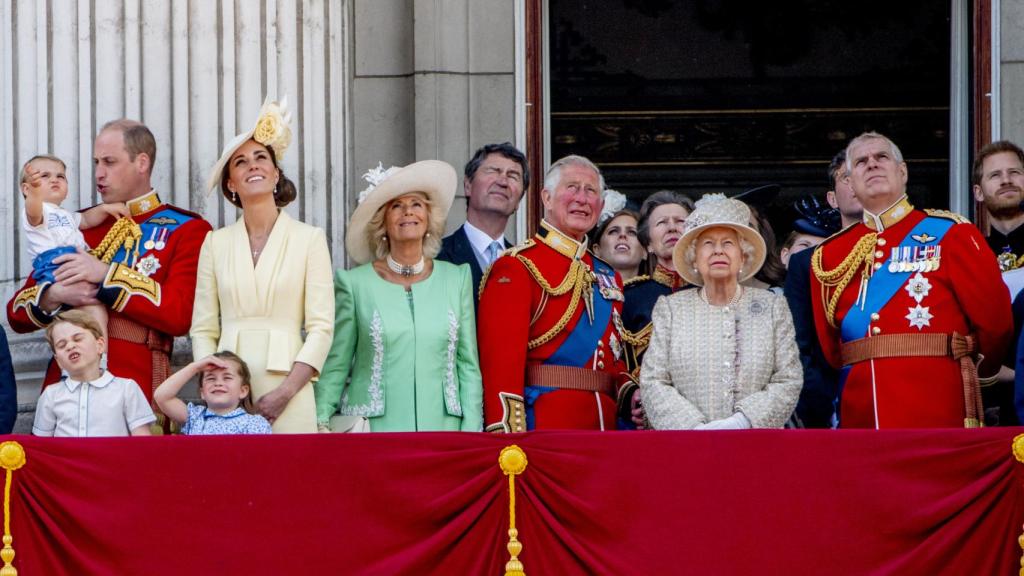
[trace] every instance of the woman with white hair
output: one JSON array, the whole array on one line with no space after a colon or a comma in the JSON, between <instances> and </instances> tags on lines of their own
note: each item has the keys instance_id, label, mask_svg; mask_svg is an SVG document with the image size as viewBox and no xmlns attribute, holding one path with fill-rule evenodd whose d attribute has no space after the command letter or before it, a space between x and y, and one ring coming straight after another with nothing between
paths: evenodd
<instances>
[{"instance_id":1,"label":"woman with white hair","mask_svg":"<svg viewBox=\"0 0 1024 576\"><path fill-rule=\"evenodd\" d=\"M792 319L784 297L763 289L743 287L741 283L754 275L765 260L765 241L749 225L750 211L742 202L717 194L704 195L686 221L684 234L675 245L673 256L677 273L700 289L680 291L660 299L654 307L652 340L643 360L640 383L646 414L652 429L733 429L782 427L794 409L802 384L802 372L794 335Z\"/></svg>"},{"instance_id":2,"label":"woman with white hair","mask_svg":"<svg viewBox=\"0 0 1024 576\"><path fill-rule=\"evenodd\" d=\"M456 170L442 161L426 160L401 168L373 169L365 176L371 185L362 194L348 226L345 245L353 261L361 266L335 272L335 336L323 373L315 388L318 426L322 430L415 431L419 430L482 431L482 386L477 350L470 267L436 260L457 183Z\"/></svg>"}]
</instances>

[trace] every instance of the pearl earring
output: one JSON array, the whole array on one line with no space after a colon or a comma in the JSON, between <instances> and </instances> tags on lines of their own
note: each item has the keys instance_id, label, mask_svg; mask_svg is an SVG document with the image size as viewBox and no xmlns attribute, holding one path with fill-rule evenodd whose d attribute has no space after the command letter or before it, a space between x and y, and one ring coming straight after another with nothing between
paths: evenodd
<instances>
[{"instance_id":1,"label":"pearl earring","mask_svg":"<svg viewBox=\"0 0 1024 576\"><path fill-rule=\"evenodd\" d=\"M275 185L275 188L273 193L274 197L277 197L279 194L279 190L277 185Z\"/></svg>"},{"instance_id":2,"label":"pearl earring","mask_svg":"<svg viewBox=\"0 0 1024 576\"><path fill-rule=\"evenodd\" d=\"M238 200L237 193L233 191L232 194L232 203L233 203L237 204Z\"/></svg>"}]
</instances>

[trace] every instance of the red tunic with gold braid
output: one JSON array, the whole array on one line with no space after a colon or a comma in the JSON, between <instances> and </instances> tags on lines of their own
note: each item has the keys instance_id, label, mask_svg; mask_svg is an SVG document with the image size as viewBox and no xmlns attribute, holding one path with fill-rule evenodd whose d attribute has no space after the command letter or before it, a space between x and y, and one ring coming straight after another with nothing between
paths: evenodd
<instances>
[{"instance_id":1,"label":"red tunic with gold braid","mask_svg":"<svg viewBox=\"0 0 1024 576\"><path fill-rule=\"evenodd\" d=\"M154 191L127 204L133 221L139 225L142 234L137 243L138 254L121 248L113 258L107 275L95 296L109 308L108 332L110 337L107 354L109 371L118 377L131 378L139 384L148 399L152 399L152 390L168 376L170 364L169 359L174 337L187 334L191 324L198 258L201 246L211 226L197 214L163 203ZM47 285L38 286L30 275L23 287L7 303L7 316L13 331L25 333L44 328L53 319L36 306ZM86 241L93 248L99 246L116 222L110 217L105 223L82 232ZM47 385L60 379L60 369L51 361L43 385Z\"/></svg>"},{"instance_id":2,"label":"red tunic with gold braid","mask_svg":"<svg viewBox=\"0 0 1024 576\"><path fill-rule=\"evenodd\" d=\"M994 363L983 362L982 374L994 373L1012 334L1012 318L1009 295L993 254L976 226L949 212L924 212L913 208L905 198L876 217L866 213L864 222L849 227L819 245L812 261L811 290L815 324L825 358L841 371L840 425L845 428L961 427L965 426L965 396L961 362L950 356L920 356L914 348L924 341L918 335L973 334L979 352ZM881 279L886 271L909 273L892 296L874 313L869 302L861 313L867 322L863 333L844 334L843 322L855 307L869 301L872 291L885 284ZM884 356L853 362L843 368L844 340L870 344L872 338L885 335L909 335L902 350L889 338ZM941 237L913 232L927 217L955 220ZM845 288L827 275L846 266L853 270ZM830 302L837 290L842 290L831 307Z\"/></svg>"},{"instance_id":3,"label":"red tunic with gold braid","mask_svg":"<svg viewBox=\"0 0 1024 576\"><path fill-rule=\"evenodd\" d=\"M609 266L593 257L582 245L543 222L537 236L506 253L493 264L482 284L478 320L478 343L484 387L485 428L492 432L520 432L528 429L585 429L608 430L616 428L616 395L628 378L622 350L621 333L622 280Z\"/></svg>"}]
</instances>

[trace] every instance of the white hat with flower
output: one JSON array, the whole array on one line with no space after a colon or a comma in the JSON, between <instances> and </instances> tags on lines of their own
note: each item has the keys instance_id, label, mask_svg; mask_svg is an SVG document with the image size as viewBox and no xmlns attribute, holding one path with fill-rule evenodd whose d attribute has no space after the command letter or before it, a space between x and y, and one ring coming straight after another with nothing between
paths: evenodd
<instances>
[{"instance_id":1,"label":"white hat with flower","mask_svg":"<svg viewBox=\"0 0 1024 576\"><path fill-rule=\"evenodd\" d=\"M749 225L751 213L749 208L742 201L728 198L723 194L706 194L696 202L694 211L688 216L684 224L684 232L673 249L673 262L677 272L687 282L699 286L704 284L703 279L695 269L694 253L688 249L704 231L718 227L734 229L742 242L744 240L753 247L753 252L743 264L738 280L743 282L756 274L763 264L766 256L765 242L760 234Z\"/></svg>"},{"instance_id":2,"label":"white hat with flower","mask_svg":"<svg viewBox=\"0 0 1024 576\"><path fill-rule=\"evenodd\" d=\"M395 199L410 193L418 192L424 194L432 206L432 217L446 218L453 202L458 179L455 169L447 163L439 160L424 160L402 167L392 167L385 169L381 162L362 176L369 184L358 196L358 204L351 218L347 229L345 245L352 260L360 264L371 261L375 255L367 234L368 224L380 208Z\"/></svg>"},{"instance_id":3,"label":"white hat with flower","mask_svg":"<svg viewBox=\"0 0 1024 576\"><path fill-rule=\"evenodd\" d=\"M261 108L257 121L252 129L237 135L225 146L221 155L210 174L207 185L207 193L220 187L223 177L223 173L231 157L238 148L251 139L273 150L278 167L291 141L292 135L290 127L291 116L287 104L287 97L282 98L280 102L272 101L268 95Z\"/></svg>"}]
</instances>

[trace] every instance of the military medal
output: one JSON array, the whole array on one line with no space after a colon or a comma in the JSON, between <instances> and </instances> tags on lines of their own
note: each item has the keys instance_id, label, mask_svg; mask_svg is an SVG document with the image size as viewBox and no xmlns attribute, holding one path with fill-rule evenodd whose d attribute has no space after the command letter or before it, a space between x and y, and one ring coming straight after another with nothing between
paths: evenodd
<instances>
[{"instance_id":1,"label":"military medal","mask_svg":"<svg viewBox=\"0 0 1024 576\"><path fill-rule=\"evenodd\" d=\"M919 305L928 294L929 294L931 287L930 281L919 272L910 279L904 287L904 288L908 293Z\"/></svg>"},{"instance_id":2,"label":"military medal","mask_svg":"<svg viewBox=\"0 0 1024 576\"><path fill-rule=\"evenodd\" d=\"M1002 251L1002 253L998 255L997 260L1001 271L1004 272L1012 270L1016 268L1016 255L1012 253L1010 246L1005 246Z\"/></svg>"},{"instance_id":3,"label":"military medal","mask_svg":"<svg viewBox=\"0 0 1024 576\"><path fill-rule=\"evenodd\" d=\"M166 246L166 239L170 231L166 228L160 227L160 233L155 244L155 248L158 250L163 250Z\"/></svg>"},{"instance_id":4,"label":"military medal","mask_svg":"<svg viewBox=\"0 0 1024 576\"><path fill-rule=\"evenodd\" d=\"M908 309L908 314L904 317L909 320L910 327L916 327L919 331L925 327L930 325L930 321L934 316L929 312L930 308L928 307L924 307L919 304L919 305Z\"/></svg>"},{"instance_id":5,"label":"military medal","mask_svg":"<svg viewBox=\"0 0 1024 576\"><path fill-rule=\"evenodd\" d=\"M151 232L150 237L143 245L146 250L151 250L155 247L155 242L154 240L160 228L154 227Z\"/></svg>"},{"instance_id":6,"label":"military medal","mask_svg":"<svg viewBox=\"0 0 1024 576\"><path fill-rule=\"evenodd\" d=\"M612 333L609 338L609 347L613 354L615 360L618 361L621 356L622 348L618 339L614 333Z\"/></svg>"},{"instance_id":7,"label":"military medal","mask_svg":"<svg viewBox=\"0 0 1024 576\"><path fill-rule=\"evenodd\" d=\"M891 249L890 261L889 259L888 270L889 272L894 274L899 271L899 247L895 247Z\"/></svg>"},{"instance_id":8,"label":"military medal","mask_svg":"<svg viewBox=\"0 0 1024 576\"><path fill-rule=\"evenodd\" d=\"M624 301L624 296L622 292L616 284L614 276L610 276L606 274L598 273L597 278L600 292L603 298L610 301Z\"/></svg>"},{"instance_id":9,"label":"military medal","mask_svg":"<svg viewBox=\"0 0 1024 576\"><path fill-rule=\"evenodd\" d=\"M141 274L147 277L152 276L161 266L158 260L154 254L149 254L137 262L135 268Z\"/></svg>"}]
</instances>

